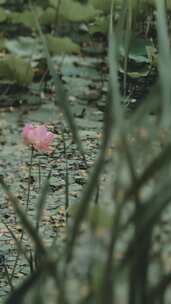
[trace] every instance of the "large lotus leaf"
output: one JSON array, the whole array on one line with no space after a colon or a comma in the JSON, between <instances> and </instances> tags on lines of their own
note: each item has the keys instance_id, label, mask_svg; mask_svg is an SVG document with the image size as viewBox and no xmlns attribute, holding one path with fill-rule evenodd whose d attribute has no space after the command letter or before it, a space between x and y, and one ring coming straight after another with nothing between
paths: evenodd
<instances>
[{"instance_id":1,"label":"large lotus leaf","mask_svg":"<svg viewBox=\"0 0 171 304\"><path fill-rule=\"evenodd\" d=\"M51 7L48 7L42 14L39 20L41 21L39 22L43 25L49 25L55 23L55 22L57 19L56 9Z\"/></svg>"},{"instance_id":2,"label":"large lotus leaf","mask_svg":"<svg viewBox=\"0 0 171 304\"><path fill-rule=\"evenodd\" d=\"M87 21L91 20L101 12L96 9L90 4L83 5L78 2L71 0L62 0L61 3L59 10L59 16L66 20L76 22ZM49 0L51 6L55 8L57 8L59 3L59 0Z\"/></svg>"},{"instance_id":3,"label":"large lotus leaf","mask_svg":"<svg viewBox=\"0 0 171 304\"><path fill-rule=\"evenodd\" d=\"M138 38L134 35L133 34L131 40L130 44L128 58L135 61L135 62L140 63L149 63L149 61L147 49L149 47L153 47L153 45L151 41L146 39L140 38ZM125 56L125 48L123 44L120 48L120 51L121 55Z\"/></svg>"},{"instance_id":4,"label":"large lotus leaf","mask_svg":"<svg viewBox=\"0 0 171 304\"><path fill-rule=\"evenodd\" d=\"M30 63L20 58L16 57L12 55L8 55L1 59L0 60L0 79L3 80L11 81L21 85L27 85L31 83L33 76L33 71L31 66Z\"/></svg>"},{"instance_id":5,"label":"large lotus leaf","mask_svg":"<svg viewBox=\"0 0 171 304\"><path fill-rule=\"evenodd\" d=\"M29 28L36 28L34 15L33 15L32 11L28 10L26 10L21 13L18 13L14 12L10 14L10 18L13 23L22 24ZM35 7L35 12L38 19L39 19L42 14L43 10L41 7Z\"/></svg>"},{"instance_id":6,"label":"large lotus leaf","mask_svg":"<svg viewBox=\"0 0 171 304\"><path fill-rule=\"evenodd\" d=\"M100 17L97 17L93 23L89 24L88 29L89 29L89 33L94 34L99 32L102 33L106 33L108 32L109 24L109 17L105 16L106 17L102 16L98 16Z\"/></svg>"},{"instance_id":7,"label":"large lotus leaf","mask_svg":"<svg viewBox=\"0 0 171 304\"><path fill-rule=\"evenodd\" d=\"M0 22L4 22L7 18L8 16L7 12L2 8L0 8Z\"/></svg>"},{"instance_id":8,"label":"large lotus leaf","mask_svg":"<svg viewBox=\"0 0 171 304\"><path fill-rule=\"evenodd\" d=\"M45 9L43 13L39 19L40 23L43 25L49 25L57 23L59 21L60 21L60 25L61 23L66 21L67 20L65 19L70 20L70 18L64 16L62 13L58 15L57 13L57 9L53 7L47 7L49 8ZM78 19L78 17L73 17L76 18Z\"/></svg>"},{"instance_id":9,"label":"large lotus leaf","mask_svg":"<svg viewBox=\"0 0 171 304\"><path fill-rule=\"evenodd\" d=\"M62 38L56 37L51 36L53 35L48 34L47 36L46 34L46 39L49 51L52 55L67 54L75 53L79 53L80 51L80 47L69 38L67 37Z\"/></svg>"},{"instance_id":10,"label":"large lotus leaf","mask_svg":"<svg viewBox=\"0 0 171 304\"><path fill-rule=\"evenodd\" d=\"M93 5L96 9L102 10L106 12L109 12L110 10L111 4L111 0L89 0L89 3ZM120 0L116 0L113 2L120 2Z\"/></svg>"},{"instance_id":11,"label":"large lotus leaf","mask_svg":"<svg viewBox=\"0 0 171 304\"><path fill-rule=\"evenodd\" d=\"M132 71L128 70L127 73L128 76L133 79L137 79L141 77L147 77L149 73L149 69L147 65L144 65L144 67L140 69L140 68L136 70L138 71ZM120 73L124 74L125 72L123 68L121 67L119 67L119 69Z\"/></svg>"},{"instance_id":12,"label":"large lotus leaf","mask_svg":"<svg viewBox=\"0 0 171 304\"><path fill-rule=\"evenodd\" d=\"M43 58L42 45L39 39L28 37L20 37L16 40L17 39L11 40L6 40L5 45L6 49L11 53L18 56L23 57L29 58L29 56L32 60L37 59Z\"/></svg>"}]
</instances>

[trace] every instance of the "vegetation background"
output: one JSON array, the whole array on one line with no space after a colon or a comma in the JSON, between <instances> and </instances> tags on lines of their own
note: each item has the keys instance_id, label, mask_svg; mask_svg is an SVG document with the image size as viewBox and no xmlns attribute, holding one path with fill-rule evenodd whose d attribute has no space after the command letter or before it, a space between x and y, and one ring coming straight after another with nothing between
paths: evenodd
<instances>
[{"instance_id":1,"label":"vegetation background","mask_svg":"<svg viewBox=\"0 0 171 304\"><path fill-rule=\"evenodd\" d=\"M0 25L1 29L0 50L0 88L1 92L0 103L1 111L0 138L2 159L0 163L1 171L0 179L1 193L0 239L2 250L0 255L1 275L2 303L77 303L122 303L137 304L170 303L171 260L170 243L171 196L170 183L171 144L170 139L171 115L171 82L170 17L171 1L119 0L68 0L24 1L0 0ZM41 123L48 123L48 127L57 135L56 151L49 157L43 156L34 151L29 162L28 152L19 139L24 123L29 120ZM10 263L10 248L15 248L15 253ZM20 144L16 146L18 139Z\"/></svg>"}]
</instances>

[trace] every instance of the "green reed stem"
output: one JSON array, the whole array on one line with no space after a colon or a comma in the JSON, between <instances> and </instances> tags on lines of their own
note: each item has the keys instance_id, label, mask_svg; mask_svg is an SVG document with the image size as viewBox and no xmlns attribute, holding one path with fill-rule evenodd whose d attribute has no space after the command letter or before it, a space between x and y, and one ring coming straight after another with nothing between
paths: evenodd
<instances>
[{"instance_id":1,"label":"green reed stem","mask_svg":"<svg viewBox=\"0 0 171 304\"><path fill-rule=\"evenodd\" d=\"M27 194L26 205L26 210L28 210L29 203L30 199L30 195L31 183L31 175L32 171L33 159L33 155L34 149L32 145L31 147L31 151L30 164L29 169L28 184Z\"/></svg>"}]
</instances>

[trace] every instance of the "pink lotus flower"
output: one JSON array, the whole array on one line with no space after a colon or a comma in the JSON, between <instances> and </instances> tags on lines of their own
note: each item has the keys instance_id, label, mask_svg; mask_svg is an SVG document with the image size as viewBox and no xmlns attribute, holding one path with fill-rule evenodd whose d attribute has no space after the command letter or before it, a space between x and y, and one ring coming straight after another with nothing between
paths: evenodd
<instances>
[{"instance_id":1,"label":"pink lotus flower","mask_svg":"<svg viewBox=\"0 0 171 304\"><path fill-rule=\"evenodd\" d=\"M48 131L45 125L43 125L35 127L30 123L27 123L23 129L23 135L24 143L28 145L32 145L36 151L37 150L43 152L47 152L48 154L52 153L53 149L51 146L55 136L53 133Z\"/></svg>"}]
</instances>

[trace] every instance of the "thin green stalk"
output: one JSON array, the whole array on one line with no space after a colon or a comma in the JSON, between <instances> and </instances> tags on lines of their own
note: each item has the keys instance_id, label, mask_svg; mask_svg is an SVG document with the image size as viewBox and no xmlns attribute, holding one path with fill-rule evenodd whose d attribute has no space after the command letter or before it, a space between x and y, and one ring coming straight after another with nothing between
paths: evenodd
<instances>
[{"instance_id":1,"label":"thin green stalk","mask_svg":"<svg viewBox=\"0 0 171 304\"><path fill-rule=\"evenodd\" d=\"M41 188L41 168L40 161L39 159L38 166L38 176L39 188L39 192Z\"/></svg>"},{"instance_id":2,"label":"thin green stalk","mask_svg":"<svg viewBox=\"0 0 171 304\"><path fill-rule=\"evenodd\" d=\"M131 31L133 19L132 14L132 7L129 7L129 3L127 3L128 7L127 17L126 24L125 43L124 47L125 51L124 58L124 70L123 81L123 85L124 99L126 96L127 79L128 61L129 52L131 37Z\"/></svg>"},{"instance_id":3,"label":"thin green stalk","mask_svg":"<svg viewBox=\"0 0 171 304\"><path fill-rule=\"evenodd\" d=\"M31 151L30 164L29 168L28 183L27 195L26 204L26 211L28 210L30 198L31 181L32 168L33 162L33 157L34 149L32 145L31 147Z\"/></svg>"},{"instance_id":4,"label":"thin green stalk","mask_svg":"<svg viewBox=\"0 0 171 304\"><path fill-rule=\"evenodd\" d=\"M152 241L152 234L153 230L151 227L147 228L145 233L142 235L141 240L141 246L139 246L139 240L136 236L138 232L138 224L137 224L134 236L137 240L137 243L135 243L134 253L133 251L134 256L133 260L130 263L129 272L129 296L128 303L131 304L142 304L147 303L148 285L148 270L150 262L150 256Z\"/></svg>"},{"instance_id":5,"label":"thin green stalk","mask_svg":"<svg viewBox=\"0 0 171 304\"><path fill-rule=\"evenodd\" d=\"M167 18L166 11L165 2L160 0L155 0L157 11L156 18L157 16L157 23L156 23L158 35L159 47L159 70L161 86L162 104L162 126L167 127L171 126L170 125L171 109L170 105L171 95L171 73L170 75L171 67L171 54L169 37L168 33Z\"/></svg>"},{"instance_id":6,"label":"thin green stalk","mask_svg":"<svg viewBox=\"0 0 171 304\"><path fill-rule=\"evenodd\" d=\"M36 230L38 234L39 232L39 230L41 218L44 208L46 201L47 196L49 189L49 182L51 175L51 169L50 169L48 174L41 191L40 196L37 203L37 207L36 222ZM42 253L37 249L35 249L35 256L34 260L35 262L35 266L38 267L38 263L39 263L42 256Z\"/></svg>"},{"instance_id":7,"label":"thin green stalk","mask_svg":"<svg viewBox=\"0 0 171 304\"><path fill-rule=\"evenodd\" d=\"M100 191L100 177L99 180L98 179L96 189L95 200L94 201L95 205L98 205L99 201Z\"/></svg>"},{"instance_id":8,"label":"thin green stalk","mask_svg":"<svg viewBox=\"0 0 171 304\"><path fill-rule=\"evenodd\" d=\"M66 220L68 220L68 216L69 202L69 170L68 165L67 150L65 138L65 135L63 131L63 144L64 148L65 164L65 208L66 216Z\"/></svg>"},{"instance_id":9,"label":"thin green stalk","mask_svg":"<svg viewBox=\"0 0 171 304\"><path fill-rule=\"evenodd\" d=\"M57 27L59 24L59 19L60 9L62 1L63 0L59 0L57 5L56 10L55 23Z\"/></svg>"},{"instance_id":10,"label":"thin green stalk","mask_svg":"<svg viewBox=\"0 0 171 304\"><path fill-rule=\"evenodd\" d=\"M114 264L113 255L115 251L116 240L118 239L120 228L120 222L123 206L124 208L124 201L120 201L122 202L118 202L116 209L114 213L111 230L110 237L109 245L108 245L106 261L104 267L104 271L103 275L102 284L99 291L100 296L99 300L100 304L108 303L109 304L113 304L114 302L114 284L115 278L114 271L115 267Z\"/></svg>"},{"instance_id":11,"label":"thin green stalk","mask_svg":"<svg viewBox=\"0 0 171 304\"><path fill-rule=\"evenodd\" d=\"M8 284L10 287L11 291L15 290L14 289L13 282L12 284L12 279L10 275L7 267L5 263L4 265L5 273L8 283Z\"/></svg>"},{"instance_id":12,"label":"thin green stalk","mask_svg":"<svg viewBox=\"0 0 171 304\"><path fill-rule=\"evenodd\" d=\"M48 193L49 187L49 182L51 175L51 169L50 169L45 181L42 188L40 196L37 203L37 207L36 224L36 230L38 233L39 229L40 221L42 214L44 206L46 202L46 198Z\"/></svg>"},{"instance_id":13,"label":"thin green stalk","mask_svg":"<svg viewBox=\"0 0 171 304\"><path fill-rule=\"evenodd\" d=\"M121 98L119 90L118 76L117 72L118 46L113 30L113 7L114 3L112 0L111 7L109 34L108 40L109 42L108 50L109 72L109 81L111 93L111 109L115 122L115 126L118 130L122 141L124 140L124 143L126 143L125 128L125 124L123 115L123 111L121 107ZM120 218L124 200L118 202L113 219L111 230L110 238L104 270L102 285L100 291L100 300L99 298L100 303L107 303L112 304L114 300L114 277L113 272L114 268L113 261L113 253L114 255L116 241L119 234ZM124 155L119 155L119 161L122 161ZM122 13L124 14L124 9Z\"/></svg>"}]
</instances>

